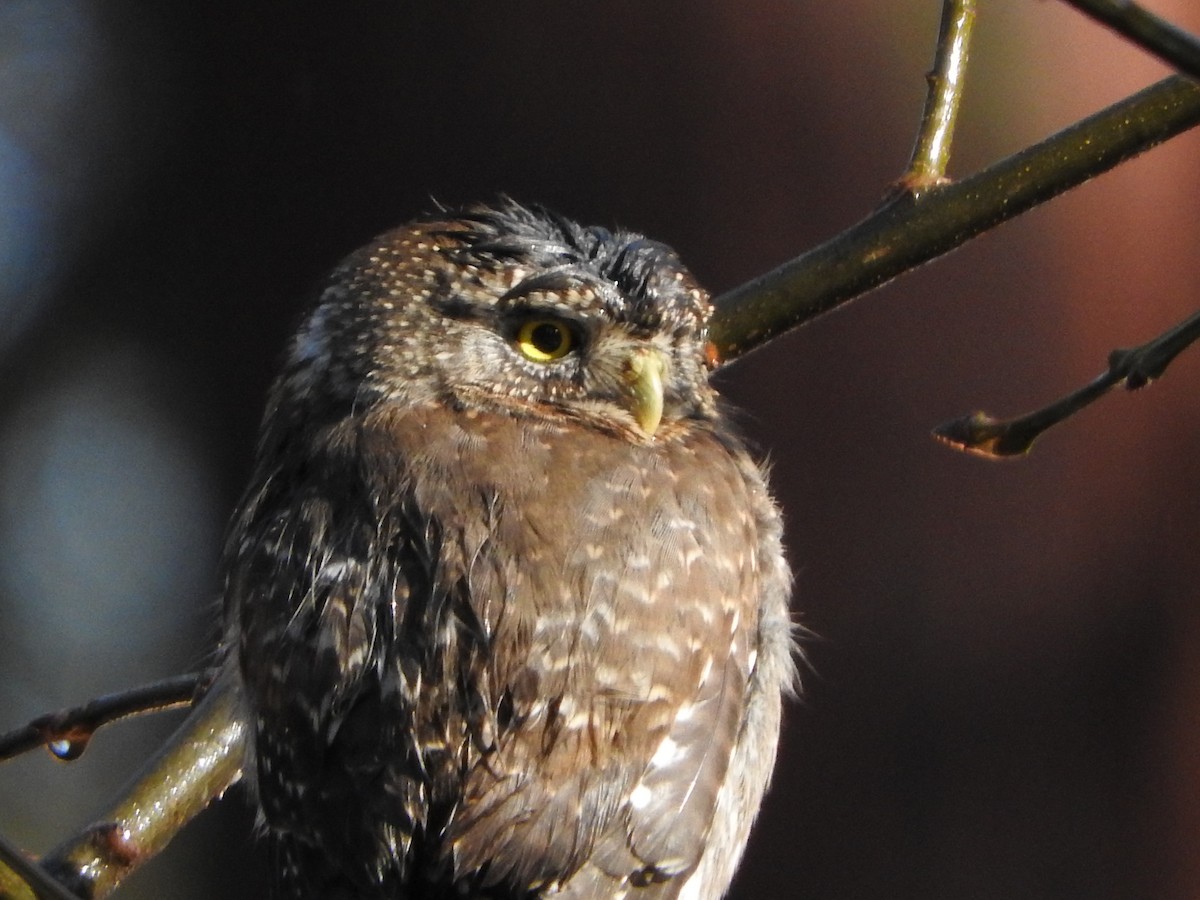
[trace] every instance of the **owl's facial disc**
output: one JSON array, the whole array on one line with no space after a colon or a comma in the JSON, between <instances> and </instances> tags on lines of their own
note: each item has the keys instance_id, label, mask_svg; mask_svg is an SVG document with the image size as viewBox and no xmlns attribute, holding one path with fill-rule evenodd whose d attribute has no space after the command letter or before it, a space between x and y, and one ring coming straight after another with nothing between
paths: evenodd
<instances>
[{"instance_id":1,"label":"owl's facial disc","mask_svg":"<svg viewBox=\"0 0 1200 900\"><path fill-rule=\"evenodd\" d=\"M572 390L562 391L563 383L558 376L582 369L590 375L590 389L593 399L606 396L615 407L629 415L645 437L653 437L663 419L666 387L670 371L670 351L624 333L601 327L590 329L580 319L559 317L552 309L527 315L516 326L509 329L511 346L519 355L545 373L554 388L548 393L555 405L571 405ZM574 365L567 370L559 367L567 361L572 356ZM599 338L606 331L607 338Z\"/></svg>"}]
</instances>

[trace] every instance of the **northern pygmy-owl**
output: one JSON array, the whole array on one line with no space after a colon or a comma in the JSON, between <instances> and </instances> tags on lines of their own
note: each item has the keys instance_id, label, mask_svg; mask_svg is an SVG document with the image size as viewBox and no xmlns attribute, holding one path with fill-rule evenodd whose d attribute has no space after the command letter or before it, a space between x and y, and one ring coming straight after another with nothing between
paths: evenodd
<instances>
[{"instance_id":1,"label":"northern pygmy-owl","mask_svg":"<svg viewBox=\"0 0 1200 900\"><path fill-rule=\"evenodd\" d=\"M428 217L384 235L339 266L299 331L270 396L252 482L233 521L225 553L227 649L255 735L247 769L276 858L280 895L289 898L717 898L729 884L773 766L783 694L794 675L780 519L758 468L733 432L710 384L705 347L709 299L669 248L634 234L581 227L551 214L507 203Z\"/></svg>"}]
</instances>

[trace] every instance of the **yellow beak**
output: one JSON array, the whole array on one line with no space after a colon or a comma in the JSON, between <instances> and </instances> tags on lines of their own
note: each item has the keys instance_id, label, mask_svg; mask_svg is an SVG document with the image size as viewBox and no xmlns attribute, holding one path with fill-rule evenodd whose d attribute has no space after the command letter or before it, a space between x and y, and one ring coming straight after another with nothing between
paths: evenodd
<instances>
[{"instance_id":1,"label":"yellow beak","mask_svg":"<svg viewBox=\"0 0 1200 900\"><path fill-rule=\"evenodd\" d=\"M631 403L630 410L642 431L648 436L654 435L662 419L664 396L663 379L667 366L667 360L661 352L652 348L639 348L629 358L624 375Z\"/></svg>"}]
</instances>

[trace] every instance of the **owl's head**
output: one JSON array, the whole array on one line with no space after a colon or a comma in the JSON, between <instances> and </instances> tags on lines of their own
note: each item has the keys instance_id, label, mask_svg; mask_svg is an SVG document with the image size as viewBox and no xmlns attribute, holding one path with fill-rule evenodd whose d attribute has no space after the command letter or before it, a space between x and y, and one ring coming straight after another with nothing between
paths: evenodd
<instances>
[{"instance_id":1,"label":"owl's head","mask_svg":"<svg viewBox=\"0 0 1200 900\"><path fill-rule=\"evenodd\" d=\"M671 248L636 234L581 226L545 211L506 203L423 218L391 232L349 257L336 271L293 344L276 400L315 398L343 409L363 409L380 402L448 402L465 409L491 408L526 417L561 419L564 415L640 441L669 433L678 422L712 417L716 398L708 382L705 328L712 305Z\"/></svg>"}]
</instances>

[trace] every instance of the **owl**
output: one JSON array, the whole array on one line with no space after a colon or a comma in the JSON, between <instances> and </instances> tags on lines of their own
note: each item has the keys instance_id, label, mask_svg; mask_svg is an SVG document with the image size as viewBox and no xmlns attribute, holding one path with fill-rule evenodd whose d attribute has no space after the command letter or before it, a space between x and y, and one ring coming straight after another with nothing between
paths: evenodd
<instances>
[{"instance_id":1,"label":"owl","mask_svg":"<svg viewBox=\"0 0 1200 900\"><path fill-rule=\"evenodd\" d=\"M337 267L299 330L269 398L251 482L231 525L224 555L226 661L254 736L245 767L274 860L279 898L587 898L719 898L728 887L770 776L779 735L782 698L794 681L789 574L781 547L781 520L764 480L708 382L714 356L705 343L711 301L669 248L634 233L583 227L543 210L507 202L433 214L382 236Z\"/></svg>"}]
</instances>

